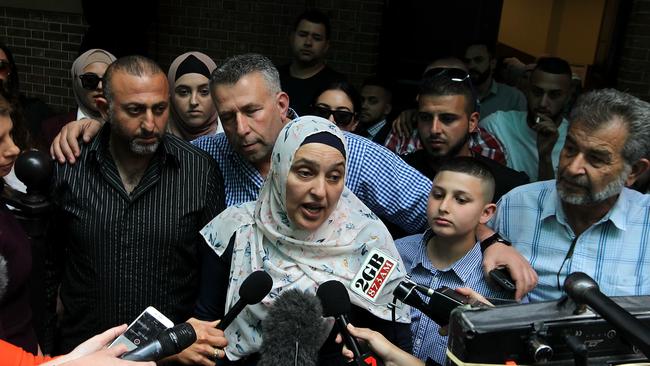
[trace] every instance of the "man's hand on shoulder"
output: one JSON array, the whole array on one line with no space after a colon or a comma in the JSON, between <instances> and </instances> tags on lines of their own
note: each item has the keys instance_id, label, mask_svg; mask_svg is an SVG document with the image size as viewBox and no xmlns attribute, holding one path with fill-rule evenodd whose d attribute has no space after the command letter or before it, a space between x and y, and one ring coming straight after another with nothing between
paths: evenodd
<instances>
[{"instance_id":1,"label":"man's hand on shoulder","mask_svg":"<svg viewBox=\"0 0 650 366\"><path fill-rule=\"evenodd\" d=\"M92 119L85 118L80 120L70 122L64 126L54 140L50 149L51 157L61 163L67 162L73 165L80 154L79 137L83 137L83 142L87 143L91 141L93 137L97 135L102 126L102 122Z\"/></svg>"}]
</instances>

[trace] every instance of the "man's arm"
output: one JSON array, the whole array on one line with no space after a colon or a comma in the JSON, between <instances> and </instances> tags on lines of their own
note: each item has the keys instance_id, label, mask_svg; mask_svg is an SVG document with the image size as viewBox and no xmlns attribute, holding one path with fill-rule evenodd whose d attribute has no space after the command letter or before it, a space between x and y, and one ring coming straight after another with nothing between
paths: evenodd
<instances>
[{"instance_id":1,"label":"man's arm","mask_svg":"<svg viewBox=\"0 0 650 366\"><path fill-rule=\"evenodd\" d=\"M375 214L392 222L411 234L423 232L427 228L426 211L427 200L432 185L431 181L387 149L364 138L346 133L349 149L348 173L346 179L346 184Z\"/></svg>"},{"instance_id":2,"label":"man's arm","mask_svg":"<svg viewBox=\"0 0 650 366\"><path fill-rule=\"evenodd\" d=\"M486 277L489 278L488 273L498 266L506 266L515 283L517 289L515 295L515 300L520 300L537 285L538 279L537 274L526 258L521 255L516 249L511 246L506 245L499 242L496 242L483 250L483 264ZM498 201L495 215L487 225L482 225L479 229L477 236L482 242L496 232L508 234L504 229L503 221L507 215L504 207L507 207L508 196L507 194ZM503 239L509 240L507 237Z\"/></svg>"}]
</instances>

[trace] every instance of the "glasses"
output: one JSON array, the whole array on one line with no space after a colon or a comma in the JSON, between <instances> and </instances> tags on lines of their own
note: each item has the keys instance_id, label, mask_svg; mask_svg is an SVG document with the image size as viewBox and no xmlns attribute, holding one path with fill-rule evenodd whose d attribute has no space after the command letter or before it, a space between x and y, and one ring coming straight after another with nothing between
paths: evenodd
<instances>
[{"instance_id":1,"label":"glasses","mask_svg":"<svg viewBox=\"0 0 650 366\"><path fill-rule=\"evenodd\" d=\"M475 90L471 81L470 76L468 72L462 69L456 68L449 68L437 67L427 70L423 75L423 80L432 79L442 77L448 77L450 81L458 82L462 82L469 86L474 102L474 111L480 112L480 103Z\"/></svg>"},{"instance_id":2,"label":"glasses","mask_svg":"<svg viewBox=\"0 0 650 366\"><path fill-rule=\"evenodd\" d=\"M312 111L314 115L327 119L332 115L334 117L334 121L337 125L341 126L345 126L351 123L354 117L355 113L349 111L339 110L331 110L327 108L319 106L313 106Z\"/></svg>"},{"instance_id":3,"label":"glasses","mask_svg":"<svg viewBox=\"0 0 650 366\"><path fill-rule=\"evenodd\" d=\"M103 82L104 78L94 73L84 73L86 74L79 75L79 77L81 81L82 87L87 90L94 90L98 88L99 82Z\"/></svg>"},{"instance_id":4,"label":"glasses","mask_svg":"<svg viewBox=\"0 0 650 366\"><path fill-rule=\"evenodd\" d=\"M0 74L2 74L9 75L10 67L10 63L6 60L0 60Z\"/></svg>"},{"instance_id":5,"label":"glasses","mask_svg":"<svg viewBox=\"0 0 650 366\"><path fill-rule=\"evenodd\" d=\"M443 76L447 76L451 80L457 82L464 82L470 78L470 76L468 72L464 70L457 68L448 68L436 67L438 68L433 68L426 71L423 76L425 78L431 78Z\"/></svg>"}]
</instances>

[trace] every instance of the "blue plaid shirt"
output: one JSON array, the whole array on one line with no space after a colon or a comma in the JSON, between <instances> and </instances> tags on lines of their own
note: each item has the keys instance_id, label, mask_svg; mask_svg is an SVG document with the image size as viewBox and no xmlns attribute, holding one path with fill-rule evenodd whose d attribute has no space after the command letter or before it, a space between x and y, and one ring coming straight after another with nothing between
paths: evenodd
<instances>
[{"instance_id":1,"label":"blue plaid shirt","mask_svg":"<svg viewBox=\"0 0 650 366\"><path fill-rule=\"evenodd\" d=\"M432 185L431 181L387 149L369 140L354 134L345 132L348 148L348 170L346 174L346 186L377 215L390 221L410 233L422 231L427 227L426 210L428 195ZM228 206L256 200L264 179L251 163L233 150L225 135L221 133L213 136L203 136L192 143L209 153L217 162L220 167L224 180L226 200Z\"/></svg>"},{"instance_id":2,"label":"blue plaid shirt","mask_svg":"<svg viewBox=\"0 0 650 366\"><path fill-rule=\"evenodd\" d=\"M539 283L529 296L532 302L558 299L563 293L558 286L562 286L568 273L580 271L592 276L599 285L602 292L609 296L650 295L650 195L646 195L624 188L615 204L605 216L577 237L569 225L556 190L555 179L518 187L502 197L498 205L497 213L491 224L494 229L509 238L513 244L530 262L539 275ZM573 245L572 255L570 249Z\"/></svg>"},{"instance_id":3,"label":"blue plaid shirt","mask_svg":"<svg viewBox=\"0 0 650 366\"><path fill-rule=\"evenodd\" d=\"M510 299L513 297L504 292L491 289L487 284L482 269L482 255L478 241L468 253L449 268L440 270L433 267L427 255L427 243L434 234L429 228L424 234L418 234L399 239L394 242L403 260L407 271L415 282L434 289L444 286L454 289L460 287L470 287L487 298ZM439 325L412 306L411 317L411 330L413 338L413 345L412 354L423 361L429 358L444 366L446 359L446 353L448 337L439 335ZM424 301L428 303L429 298L420 294Z\"/></svg>"}]
</instances>

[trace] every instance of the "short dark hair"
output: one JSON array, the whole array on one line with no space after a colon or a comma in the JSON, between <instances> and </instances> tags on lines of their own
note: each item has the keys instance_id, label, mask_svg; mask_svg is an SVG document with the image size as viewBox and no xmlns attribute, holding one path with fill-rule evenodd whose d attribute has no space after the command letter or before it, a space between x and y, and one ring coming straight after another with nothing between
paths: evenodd
<instances>
[{"instance_id":1,"label":"short dark hair","mask_svg":"<svg viewBox=\"0 0 650 366\"><path fill-rule=\"evenodd\" d=\"M329 16L317 9L307 9L296 18L293 25L293 31L296 31L299 23L303 20L318 24L323 24L325 28L325 36L329 41L331 34L331 25Z\"/></svg>"},{"instance_id":2,"label":"short dark hair","mask_svg":"<svg viewBox=\"0 0 650 366\"><path fill-rule=\"evenodd\" d=\"M348 82L344 80L338 80L330 83L319 91L313 98L313 103L315 106L317 100L320 95L329 90L339 90L344 92L352 102L355 114L360 113L361 105L361 98L359 93L353 85Z\"/></svg>"},{"instance_id":3,"label":"short dark hair","mask_svg":"<svg viewBox=\"0 0 650 366\"><path fill-rule=\"evenodd\" d=\"M533 71L538 70L548 73L555 74L563 75L567 75L571 80L572 76L572 71L569 63L565 60L561 58L557 57L541 57L537 62L535 67Z\"/></svg>"},{"instance_id":4,"label":"short dark hair","mask_svg":"<svg viewBox=\"0 0 650 366\"><path fill-rule=\"evenodd\" d=\"M464 156L455 157L445 161L440 167L436 175L444 171L456 172L465 174L481 179L483 191L482 193L486 203L492 202L495 190L495 178L490 168L484 163L472 157Z\"/></svg>"},{"instance_id":5,"label":"short dark hair","mask_svg":"<svg viewBox=\"0 0 650 366\"><path fill-rule=\"evenodd\" d=\"M495 42L490 41L481 39L477 39L479 40L474 40L467 44L465 48L465 53L469 47L474 46L484 46L486 49L489 55L490 59L491 59L495 58L496 54L496 46Z\"/></svg>"},{"instance_id":6,"label":"short dark hair","mask_svg":"<svg viewBox=\"0 0 650 366\"><path fill-rule=\"evenodd\" d=\"M466 105L465 110L468 116L477 110L476 96L469 76L466 76L465 81L454 81L444 70L459 70L467 75L467 71L454 68L436 68L426 71L420 83L418 96L446 96L461 95L465 97Z\"/></svg>"},{"instance_id":7,"label":"short dark hair","mask_svg":"<svg viewBox=\"0 0 650 366\"><path fill-rule=\"evenodd\" d=\"M113 100L112 82L113 74L119 71L122 71L130 75L137 76L154 75L159 73L165 75L164 71L160 67L156 62L146 57L138 55L132 55L119 58L108 67L104 75L103 92L105 98L111 105Z\"/></svg>"},{"instance_id":8,"label":"short dark hair","mask_svg":"<svg viewBox=\"0 0 650 366\"><path fill-rule=\"evenodd\" d=\"M372 75L364 80L362 84L362 88L366 86L375 86L383 88L386 92L390 101L392 98L393 83L389 80L385 78L381 77L377 75Z\"/></svg>"}]
</instances>

